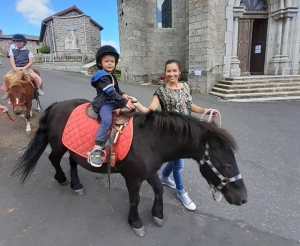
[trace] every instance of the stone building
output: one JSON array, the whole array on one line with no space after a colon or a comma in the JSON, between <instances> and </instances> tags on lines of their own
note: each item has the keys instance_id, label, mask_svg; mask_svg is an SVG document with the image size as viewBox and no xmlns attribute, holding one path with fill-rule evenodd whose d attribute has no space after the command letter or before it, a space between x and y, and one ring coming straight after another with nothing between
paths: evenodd
<instances>
[{"instance_id":1,"label":"stone building","mask_svg":"<svg viewBox=\"0 0 300 246\"><path fill-rule=\"evenodd\" d=\"M74 53L89 54L94 55L95 51L100 47L101 42L100 35L100 31L103 30L103 27L84 13L74 5L74 6L53 15L47 18L42 21L40 34L39 41L50 47L52 53L60 55L64 53Z\"/></svg>"},{"instance_id":2,"label":"stone building","mask_svg":"<svg viewBox=\"0 0 300 246\"><path fill-rule=\"evenodd\" d=\"M180 60L184 71L188 72L188 79L191 85L203 93L208 93L217 81L224 78L248 75L299 75L299 55L300 27L298 10L300 3L295 0L150 0L146 1L140 0L118 0L118 16L119 22L122 78L126 81L141 82L150 81L163 72L164 64L166 60L173 58Z\"/></svg>"},{"instance_id":3,"label":"stone building","mask_svg":"<svg viewBox=\"0 0 300 246\"><path fill-rule=\"evenodd\" d=\"M33 54L34 55L38 54L38 50L40 47L39 37L38 36L34 36L23 34L26 38L27 40L27 44L26 46ZM1 28L0 30L0 53L4 54L6 55L8 51L9 47L12 42L12 38L13 34L9 35L3 35Z\"/></svg>"}]
</instances>

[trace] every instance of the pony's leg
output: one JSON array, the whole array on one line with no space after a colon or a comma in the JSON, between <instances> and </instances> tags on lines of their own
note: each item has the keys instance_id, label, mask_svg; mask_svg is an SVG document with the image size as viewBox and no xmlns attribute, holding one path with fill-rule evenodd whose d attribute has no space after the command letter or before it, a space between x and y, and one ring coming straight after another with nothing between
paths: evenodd
<instances>
[{"instance_id":1,"label":"pony's leg","mask_svg":"<svg viewBox=\"0 0 300 246\"><path fill-rule=\"evenodd\" d=\"M63 186L67 186L69 183L65 175L65 174L62 169L60 163L61 159L66 151L65 152L55 151L52 150L52 151L49 156L49 159L51 162L56 171L55 176L54 175L55 180L57 180L59 184Z\"/></svg>"},{"instance_id":2,"label":"pony's leg","mask_svg":"<svg viewBox=\"0 0 300 246\"><path fill-rule=\"evenodd\" d=\"M163 187L159 178L157 174L158 173L154 173L147 181L152 187L155 194L154 203L152 209L152 214L154 218L155 223L159 224L157 225L162 225L163 219L163 194L164 192Z\"/></svg>"},{"instance_id":3,"label":"pony's leg","mask_svg":"<svg viewBox=\"0 0 300 246\"><path fill-rule=\"evenodd\" d=\"M36 108L37 112L40 112L41 110L39 102L37 100L37 107Z\"/></svg>"},{"instance_id":4,"label":"pony's leg","mask_svg":"<svg viewBox=\"0 0 300 246\"><path fill-rule=\"evenodd\" d=\"M76 194L80 195L84 195L85 193L83 186L80 182L78 175L77 168L77 164L75 160L73 159L71 155L69 156L69 160L71 168L70 174L71 178L71 187L74 191Z\"/></svg>"},{"instance_id":5,"label":"pony's leg","mask_svg":"<svg viewBox=\"0 0 300 246\"><path fill-rule=\"evenodd\" d=\"M26 112L25 116L27 124L26 127L26 132L28 135L31 131L31 124L30 124L32 112L31 111L32 102L31 101L27 103L26 106Z\"/></svg>"},{"instance_id":6,"label":"pony's leg","mask_svg":"<svg viewBox=\"0 0 300 246\"><path fill-rule=\"evenodd\" d=\"M144 236L145 232L142 220L140 219L138 211L138 207L140 200L140 195L139 193L141 185L141 181L136 179L132 180L131 177L130 177L126 179L126 185L129 193L130 207L128 222L133 229L136 235L140 236Z\"/></svg>"},{"instance_id":7,"label":"pony's leg","mask_svg":"<svg viewBox=\"0 0 300 246\"><path fill-rule=\"evenodd\" d=\"M28 119L30 120L26 119L26 133L29 134L31 133L31 128L30 119Z\"/></svg>"}]
</instances>

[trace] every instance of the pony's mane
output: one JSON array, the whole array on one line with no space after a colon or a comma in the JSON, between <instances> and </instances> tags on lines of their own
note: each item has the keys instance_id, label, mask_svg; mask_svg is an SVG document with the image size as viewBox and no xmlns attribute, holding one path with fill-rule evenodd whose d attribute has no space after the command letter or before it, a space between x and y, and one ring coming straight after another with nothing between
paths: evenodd
<instances>
[{"instance_id":1,"label":"pony's mane","mask_svg":"<svg viewBox=\"0 0 300 246\"><path fill-rule=\"evenodd\" d=\"M9 75L9 88L11 88L17 86L23 86L30 82L31 78L25 71L18 71L13 74Z\"/></svg>"},{"instance_id":2,"label":"pony's mane","mask_svg":"<svg viewBox=\"0 0 300 246\"><path fill-rule=\"evenodd\" d=\"M153 121L153 130L157 132L165 132L170 133L175 132L185 138L191 137L194 141L193 145L194 144L198 144L200 139L203 137L203 131L199 131L199 128L202 128L205 132L209 131L215 134L219 137L221 141L226 142L234 151L237 147L236 143L233 136L224 129L220 128L214 123L207 123L206 121L202 121L197 118L193 116L189 116L181 114L176 112L156 111L151 111L147 114L135 113L134 116L134 124L137 126L142 126L148 121Z\"/></svg>"}]
</instances>

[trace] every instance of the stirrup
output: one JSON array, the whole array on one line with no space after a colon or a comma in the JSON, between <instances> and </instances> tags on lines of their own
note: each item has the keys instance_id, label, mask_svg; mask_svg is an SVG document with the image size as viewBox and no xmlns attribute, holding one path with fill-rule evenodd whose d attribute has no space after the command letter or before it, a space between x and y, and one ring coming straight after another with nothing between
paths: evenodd
<instances>
[{"instance_id":1,"label":"stirrup","mask_svg":"<svg viewBox=\"0 0 300 246\"><path fill-rule=\"evenodd\" d=\"M87 161L88 163L95 167L101 167L106 158L106 152L104 148L96 148L91 151L92 152L87 152L88 156ZM96 161L99 160L99 162Z\"/></svg>"}]
</instances>

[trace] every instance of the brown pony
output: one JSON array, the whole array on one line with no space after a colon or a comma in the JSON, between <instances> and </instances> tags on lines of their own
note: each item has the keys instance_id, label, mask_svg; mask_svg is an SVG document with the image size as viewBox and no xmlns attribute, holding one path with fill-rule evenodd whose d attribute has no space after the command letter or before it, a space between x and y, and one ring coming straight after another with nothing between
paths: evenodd
<instances>
[{"instance_id":1,"label":"brown pony","mask_svg":"<svg viewBox=\"0 0 300 246\"><path fill-rule=\"evenodd\" d=\"M9 76L9 82L8 93L11 104L13 107L13 111L15 115L19 115L23 114L23 109L25 106L26 110L25 117L27 122L26 129L26 133L30 134L31 130L30 119L31 119L32 113L31 109L32 105L32 101L34 98L34 85L30 76L24 71L17 71L17 72ZM37 106L37 110L39 113L41 109L38 101ZM39 73L35 68L34 70L38 75Z\"/></svg>"}]
</instances>

